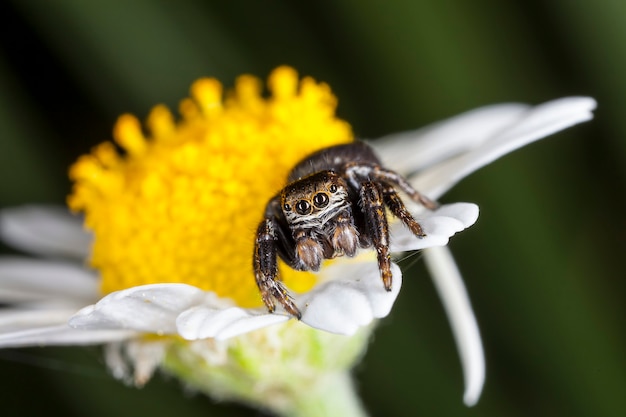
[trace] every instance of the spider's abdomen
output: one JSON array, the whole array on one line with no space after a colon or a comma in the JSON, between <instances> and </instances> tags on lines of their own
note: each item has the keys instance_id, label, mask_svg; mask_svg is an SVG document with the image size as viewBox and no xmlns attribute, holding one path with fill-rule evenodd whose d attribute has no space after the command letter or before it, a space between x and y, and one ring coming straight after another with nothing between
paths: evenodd
<instances>
[{"instance_id":1,"label":"spider's abdomen","mask_svg":"<svg viewBox=\"0 0 626 417\"><path fill-rule=\"evenodd\" d=\"M326 148L310 155L297 164L288 175L288 182L290 183L314 173L318 172L331 170L337 172L341 172L347 163L357 163L355 164L368 163L380 164L380 161L370 146L363 142L358 141L353 143Z\"/></svg>"}]
</instances>

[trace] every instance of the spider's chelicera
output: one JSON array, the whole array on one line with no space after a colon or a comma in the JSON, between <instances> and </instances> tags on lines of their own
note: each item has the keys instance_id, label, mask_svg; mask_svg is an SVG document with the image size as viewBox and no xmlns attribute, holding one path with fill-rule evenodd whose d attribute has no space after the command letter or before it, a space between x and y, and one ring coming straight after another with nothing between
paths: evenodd
<instances>
[{"instance_id":1,"label":"spider's chelicera","mask_svg":"<svg viewBox=\"0 0 626 417\"><path fill-rule=\"evenodd\" d=\"M421 226L411 215L400 198L397 190L404 192L413 200L430 209L436 208L437 204L418 192L400 175L381 166L379 159L368 145L362 142L330 147L314 153L297 164L288 175L288 185L268 202L264 217L257 230L254 254L254 268L256 280L264 302L270 312L275 310L275 299L291 314L299 319L302 314L280 280L277 261L278 256L295 270L318 271L323 260L345 255L354 256L358 248L375 247L384 288L390 292L392 284L391 263L389 248L389 231L385 207L397 217L418 237L425 237Z\"/></svg>"}]
</instances>

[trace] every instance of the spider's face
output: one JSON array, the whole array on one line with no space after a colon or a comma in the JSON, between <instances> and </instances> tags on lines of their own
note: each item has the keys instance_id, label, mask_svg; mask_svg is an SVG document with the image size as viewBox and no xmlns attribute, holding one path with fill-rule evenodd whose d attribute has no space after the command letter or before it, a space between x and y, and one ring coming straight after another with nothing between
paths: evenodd
<instances>
[{"instance_id":1,"label":"spider's face","mask_svg":"<svg viewBox=\"0 0 626 417\"><path fill-rule=\"evenodd\" d=\"M281 194L281 206L286 219L292 228L306 229L323 228L326 223L349 206L348 192L346 181L333 171L322 171L297 180L284 188Z\"/></svg>"}]
</instances>

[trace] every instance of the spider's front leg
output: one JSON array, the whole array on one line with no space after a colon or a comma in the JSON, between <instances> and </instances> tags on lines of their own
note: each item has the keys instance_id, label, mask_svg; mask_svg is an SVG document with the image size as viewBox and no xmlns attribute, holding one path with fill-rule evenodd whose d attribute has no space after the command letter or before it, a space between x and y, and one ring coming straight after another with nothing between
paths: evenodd
<instances>
[{"instance_id":1,"label":"spider's front leg","mask_svg":"<svg viewBox=\"0 0 626 417\"><path fill-rule=\"evenodd\" d=\"M393 187L389 185L384 185L383 188L384 200L386 205L394 215L400 219L411 231L415 235L419 238L422 238L426 236L420 224L415 220L402 201L400 197Z\"/></svg>"},{"instance_id":2,"label":"spider's front leg","mask_svg":"<svg viewBox=\"0 0 626 417\"><path fill-rule=\"evenodd\" d=\"M275 306L274 299L280 302L287 312L300 320L301 314L283 283L279 280L277 259L279 239L279 224L273 217L266 217L259 225L256 236L255 244L253 265L255 274L256 282L261 294L262 299L271 314L275 311Z\"/></svg>"},{"instance_id":3,"label":"spider's front leg","mask_svg":"<svg viewBox=\"0 0 626 417\"><path fill-rule=\"evenodd\" d=\"M421 226L413 217L406 207L398 194L396 188L404 192L414 201L422 205L432 211L440 206L437 202L430 199L413 188L409 182L402 176L394 171L382 167L376 164L353 164L346 171L350 178L353 185L365 178L375 183L380 184L385 204L395 216L399 218L419 239L426 236Z\"/></svg>"},{"instance_id":4,"label":"spider's front leg","mask_svg":"<svg viewBox=\"0 0 626 417\"><path fill-rule=\"evenodd\" d=\"M375 165L370 167L371 171L368 173L370 178L374 181L392 186L399 189L405 193L415 202L420 204L430 210L434 210L440 206L437 202L430 199L412 187L411 185L403 176L392 170L387 169L377 165ZM404 206L401 201L399 202Z\"/></svg>"},{"instance_id":5,"label":"spider's front leg","mask_svg":"<svg viewBox=\"0 0 626 417\"><path fill-rule=\"evenodd\" d=\"M370 181L364 181L360 187L359 192L362 210L365 218L366 228L377 254L378 264L384 286L387 291L391 291L392 287L391 258L389 248L389 229L385 211L385 207L382 187L375 183Z\"/></svg>"}]
</instances>

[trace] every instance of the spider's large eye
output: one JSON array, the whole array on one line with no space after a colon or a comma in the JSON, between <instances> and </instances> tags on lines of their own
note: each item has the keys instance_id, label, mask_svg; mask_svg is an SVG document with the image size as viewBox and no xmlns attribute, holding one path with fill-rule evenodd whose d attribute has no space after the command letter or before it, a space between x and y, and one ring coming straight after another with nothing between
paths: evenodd
<instances>
[{"instance_id":1,"label":"spider's large eye","mask_svg":"<svg viewBox=\"0 0 626 417\"><path fill-rule=\"evenodd\" d=\"M295 207L297 212L301 215L305 215L310 213L312 209L311 205L308 201L304 200L300 200L296 205Z\"/></svg>"},{"instance_id":2,"label":"spider's large eye","mask_svg":"<svg viewBox=\"0 0 626 417\"><path fill-rule=\"evenodd\" d=\"M313 198L313 202L316 207L318 208L322 208L326 206L329 202L329 198L327 194L323 193L317 193Z\"/></svg>"}]
</instances>

